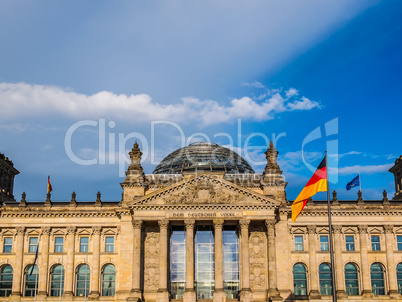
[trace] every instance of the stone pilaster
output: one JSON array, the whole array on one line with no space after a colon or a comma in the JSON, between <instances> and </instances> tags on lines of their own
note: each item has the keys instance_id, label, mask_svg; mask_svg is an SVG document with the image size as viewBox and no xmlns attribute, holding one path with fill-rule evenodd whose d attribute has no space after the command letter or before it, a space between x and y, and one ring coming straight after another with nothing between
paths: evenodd
<instances>
[{"instance_id":1,"label":"stone pilaster","mask_svg":"<svg viewBox=\"0 0 402 302\"><path fill-rule=\"evenodd\" d=\"M194 288L194 232L195 220L185 220L186 234L186 286L185 291L183 297L183 302L196 302L196 296Z\"/></svg>"},{"instance_id":2,"label":"stone pilaster","mask_svg":"<svg viewBox=\"0 0 402 302\"><path fill-rule=\"evenodd\" d=\"M10 298L11 302L13 300L19 300L21 295L22 272L22 266L24 243L24 238L25 228L23 227L17 227L16 230L16 235L15 254L16 252L15 259L15 263L13 269L13 276L12 293Z\"/></svg>"},{"instance_id":3,"label":"stone pilaster","mask_svg":"<svg viewBox=\"0 0 402 302\"><path fill-rule=\"evenodd\" d=\"M371 290L370 269L368 260L367 245L367 232L368 226L366 225L359 225L360 248L361 268L361 272L363 289L362 294L364 298L371 298L374 296Z\"/></svg>"},{"instance_id":4,"label":"stone pilaster","mask_svg":"<svg viewBox=\"0 0 402 302\"><path fill-rule=\"evenodd\" d=\"M215 289L213 295L213 302L225 302L226 298L223 286L223 250L222 231L224 220L222 219L217 219L213 221L215 233L214 240L215 252L214 250L215 256Z\"/></svg>"},{"instance_id":5,"label":"stone pilaster","mask_svg":"<svg viewBox=\"0 0 402 302\"><path fill-rule=\"evenodd\" d=\"M343 246L341 230L342 232L342 227L338 225L334 225L336 226L333 226L334 240L334 247L335 261L334 265L335 265L336 288L336 294L339 299L346 299L348 295L347 294L345 290L345 283L343 263L342 256L342 244Z\"/></svg>"},{"instance_id":6,"label":"stone pilaster","mask_svg":"<svg viewBox=\"0 0 402 302\"><path fill-rule=\"evenodd\" d=\"M63 297L72 297L73 295L74 270L74 260L75 238L75 232L76 228L74 227L67 227L67 245L66 247L67 251L67 255L65 279L65 290L63 294Z\"/></svg>"},{"instance_id":7,"label":"stone pilaster","mask_svg":"<svg viewBox=\"0 0 402 302\"><path fill-rule=\"evenodd\" d=\"M93 232L93 250L91 274L90 287L91 291L89 294L89 298L92 299L98 299L99 297L99 283L100 261L100 241L101 227L97 226L96 226L92 228Z\"/></svg>"},{"instance_id":8,"label":"stone pilaster","mask_svg":"<svg viewBox=\"0 0 402 302\"><path fill-rule=\"evenodd\" d=\"M268 252L268 284L269 286L267 294L267 298L273 301L281 301L282 299L278 290L277 285L277 279L276 256L275 232L276 219L271 219L269 220L265 220L267 230Z\"/></svg>"},{"instance_id":9,"label":"stone pilaster","mask_svg":"<svg viewBox=\"0 0 402 302\"><path fill-rule=\"evenodd\" d=\"M389 280L389 296L393 299L400 299L396 277L396 272L394 260L393 236L393 232L394 226L392 225L385 225L384 228L385 232L386 246L386 255L387 261L386 261Z\"/></svg>"},{"instance_id":10,"label":"stone pilaster","mask_svg":"<svg viewBox=\"0 0 402 302\"><path fill-rule=\"evenodd\" d=\"M169 293L167 289L167 284L168 250L168 232L169 220L159 220L158 222L160 229L160 260L159 271L160 275L159 278L159 288L157 294L157 302L169 302Z\"/></svg>"},{"instance_id":11,"label":"stone pilaster","mask_svg":"<svg viewBox=\"0 0 402 302\"><path fill-rule=\"evenodd\" d=\"M41 232L41 238L39 246L40 250L41 256L39 261L40 265L38 265L39 269L38 292L38 298L40 299L44 299L47 295L47 290L46 292L47 284L48 271L49 253L49 241L50 227L42 227Z\"/></svg>"},{"instance_id":12,"label":"stone pilaster","mask_svg":"<svg viewBox=\"0 0 402 302\"><path fill-rule=\"evenodd\" d=\"M240 220L241 234L241 255L240 255L242 263L241 285L240 300L242 302L250 302L252 299L252 292L250 288L250 270L249 247L249 228L250 220L246 219Z\"/></svg>"},{"instance_id":13,"label":"stone pilaster","mask_svg":"<svg viewBox=\"0 0 402 302\"><path fill-rule=\"evenodd\" d=\"M130 293L129 301L142 301L141 282L141 235L143 220L133 220L134 236L133 258L132 277L132 289Z\"/></svg>"},{"instance_id":14,"label":"stone pilaster","mask_svg":"<svg viewBox=\"0 0 402 302\"><path fill-rule=\"evenodd\" d=\"M319 290L318 277L317 265L316 256L316 227L314 226L309 226L307 227L308 233L309 255L309 259L310 285L311 289L309 295L310 299L320 299L321 295Z\"/></svg>"}]
</instances>

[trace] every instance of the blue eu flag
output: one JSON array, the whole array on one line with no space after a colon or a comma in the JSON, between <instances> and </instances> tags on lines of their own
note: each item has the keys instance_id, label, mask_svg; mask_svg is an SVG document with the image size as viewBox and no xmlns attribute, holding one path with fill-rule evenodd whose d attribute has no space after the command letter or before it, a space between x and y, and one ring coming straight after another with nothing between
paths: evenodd
<instances>
[{"instance_id":1,"label":"blue eu flag","mask_svg":"<svg viewBox=\"0 0 402 302\"><path fill-rule=\"evenodd\" d=\"M347 191L354 187L359 186L360 184L360 177L358 174L353 180L348 183L347 182L346 189Z\"/></svg>"}]
</instances>

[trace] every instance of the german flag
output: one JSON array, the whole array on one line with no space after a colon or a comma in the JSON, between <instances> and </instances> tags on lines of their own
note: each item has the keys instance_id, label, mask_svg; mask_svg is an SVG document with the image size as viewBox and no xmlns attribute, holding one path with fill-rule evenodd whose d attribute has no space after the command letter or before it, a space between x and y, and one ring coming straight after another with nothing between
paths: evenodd
<instances>
[{"instance_id":1,"label":"german flag","mask_svg":"<svg viewBox=\"0 0 402 302\"><path fill-rule=\"evenodd\" d=\"M50 183L50 175L48 175L47 191L48 195L52 190L52 187Z\"/></svg>"},{"instance_id":2,"label":"german flag","mask_svg":"<svg viewBox=\"0 0 402 302\"><path fill-rule=\"evenodd\" d=\"M311 178L305 186L291 206L292 210L292 222L294 222L307 203L307 200L318 192L326 191L328 190L327 183L327 171L326 156L324 158Z\"/></svg>"}]
</instances>

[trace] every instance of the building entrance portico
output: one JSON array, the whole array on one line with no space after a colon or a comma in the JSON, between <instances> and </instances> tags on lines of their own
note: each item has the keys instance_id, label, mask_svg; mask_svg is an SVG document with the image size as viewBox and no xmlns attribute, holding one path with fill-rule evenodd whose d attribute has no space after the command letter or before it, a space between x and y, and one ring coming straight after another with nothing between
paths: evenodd
<instances>
[{"instance_id":1,"label":"building entrance portico","mask_svg":"<svg viewBox=\"0 0 402 302\"><path fill-rule=\"evenodd\" d=\"M276 279L276 272L270 274L268 264L269 246L267 236L275 233L267 230L267 226L274 228L276 224L267 224L266 221L274 221L274 210L278 202L228 182L221 178L208 175L199 175L190 177L166 190L156 191L126 205L135 213L133 218L134 224L142 227L135 232L143 246L137 249L141 254L134 254L134 262L133 273L139 272L140 286L137 296L146 300L162 302L173 300L182 300L186 302L194 302L198 300L210 300L216 302L230 300L251 301L251 299L267 299L269 276ZM131 292L135 297L135 290Z\"/></svg>"}]
</instances>

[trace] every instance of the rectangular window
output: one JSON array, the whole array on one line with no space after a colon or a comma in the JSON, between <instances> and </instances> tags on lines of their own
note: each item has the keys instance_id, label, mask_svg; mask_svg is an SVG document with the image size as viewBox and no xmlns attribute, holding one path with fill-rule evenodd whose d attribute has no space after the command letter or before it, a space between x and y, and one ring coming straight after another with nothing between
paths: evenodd
<instances>
[{"instance_id":1,"label":"rectangular window","mask_svg":"<svg viewBox=\"0 0 402 302\"><path fill-rule=\"evenodd\" d=\"M55 237L55 244L54 251L57 252L63 252L63 248L64 238L62 237Z\"/></svg>"},{"instance_id":2,"label":"rectangular window","mask_svg":"<svg viewBox=\"0 0 402 302\"><path fill-rule=\"evenodd\" d=\"M10 237L5 237L4 240L3 252L6 253L11 253L12 251L12 238Z\"/></svg>"},{"instance_id":3,"label":"rectangular window","mask_svg":"<svg viewBox=\"0 0 402 302\"><path fill-rule=\"evenodd\" d=\"M294 237L295 241L295 251L301 251L305 250L303 248L303 236L296 236Z\"/></svg>"},{"instance_id":4,"label":"rectangular window","mask_svg":"<svg viewBox=\"0 0 402 302\"><path fill-rule=\"evenodd\" d=\"M354 236L352 235L348 235L345 237L346 243L346 250L349 251L355 251L354 238Z\"/></svg>"},{"instance_id":5,"label":"rectangular window","mask_svg":"<svg viewBox=\"0 0 402 302\"><path fill-rule=\"evenodd\" d=\"M378 236L371 236L372 251L380 251L380 237Z\"/></svg>"},{"instance_id":6,"label":"rectangular window","mask_svg":"<svg viewBox=\"0 0 402 302\"><path fill-rule=\"evenodd\" d=\"M88 252L89 237L80 237L80 252Z\"/></svg>"},{"instance_id":7,"label":"rectangular window","mask_svg":"<svg viewBox=\"0 0 402 302\"><path fill-rule=\"evenodd\" d=\"M402 251L402 236L397 236L397 247L398 251Z\"/></svg>"},{"instance_id":8,"label":"rectangular window","mask_svg":"<svg viewBox=\"0 0 402 302\"><path fill-rule=\"evenodd\" d=\"M329 251L329 247L328 236L320 236L320 247L321 251Z\"/></svg>"},{"instance_id":9,"label":"rectangular window","mask_svg":"<svg viewBox=\"0 0 402 302\"><path fill-rule=\"evenodd\" d=\"M114 237L112 236L107 236L105 239L105 252L114 252Z\"/></svg>"},{"instance_id":10,"label":"rectangular window","mask_svg":"<svg viewBox=\"0 0 402 302\"><path fill-rule=\"evenodd\" d=\"M38 237L30 237L29 240L29 253L36 253L36 250L38 246Z\"/></svg>"}]
</instances>

